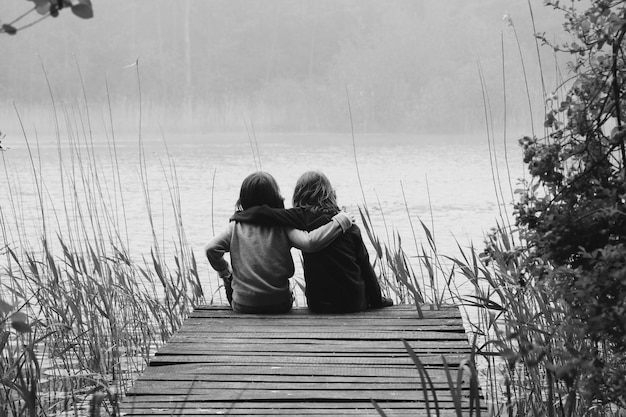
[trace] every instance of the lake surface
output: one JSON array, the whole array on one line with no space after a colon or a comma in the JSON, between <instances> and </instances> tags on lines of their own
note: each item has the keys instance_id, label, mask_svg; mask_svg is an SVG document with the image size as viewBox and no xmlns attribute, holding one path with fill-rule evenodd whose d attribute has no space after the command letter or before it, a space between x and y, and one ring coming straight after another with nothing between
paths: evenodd
<instances>
[{"instance_id":1,"label":"lake surface","mask_svg":"<svg viewBox=\"0 0 626 417\"><path fill-rule=\"evenodd\" d=\"M299 175L308 170L322 170L336 187L339 203L358 217L358 207L366 204L372 216L376 233L384 240L396 231L402 239L402 245L411 257L416 255L413 230L418 243L429 246L419 220L433 230L440 254L458 255L457 244L481 248L484 234L502 220L493 180L499 178L509 213L511 198L509 172L513 186L524 175L520 151L514 137L506 146L509 167L507 172L504 144L491 145L498 159L492 160L486 135L428 136L393 135L357 135L354 142L350 134L262 134L251 140L245 133L237 135L200 135L153 137L143 137L144 158L155 229L164 248L170 246L176 231L171 212L170 191L175 188L170 173L170 163L175 164L182 217L188 240L200 261L201 275L206 281L206 293L214 291L218 282L202 253L203 244L226 226L237 199L241 182L250 173L260 168L272 174L280 185L287 206L291 205L292 190ZM111 212L101 214L116 219L125 219L131 253L149 253L152 237L141 178L139 142L136 137L117 138L115 149L105 137L95 137L89 147L81 140L59 142L50 138L41 138L38 142L29 137L30 152L23 138L5 138L2 145L9 148L0 157L3 178L0 190L0 207L10 227L6 232L9 241L17 239L17 229L36 240L41 236L40 205L32 167L43 176L44 212L52 219L78 216L77 208L64 206L64 195L96 193L79 179L95 175L84 172L89 160L98 168L101 194L111 202ZM121 183L121 192L113 185ZM78 179L74 187L70 178ZM301 270L295 276L301 279Z\"/></svg>"}]
</instances>

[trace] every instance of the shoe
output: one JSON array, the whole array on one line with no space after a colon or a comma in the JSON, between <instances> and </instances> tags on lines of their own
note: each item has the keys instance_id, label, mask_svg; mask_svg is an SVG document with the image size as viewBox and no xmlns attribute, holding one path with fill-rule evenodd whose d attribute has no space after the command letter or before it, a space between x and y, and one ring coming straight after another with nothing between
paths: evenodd
<instances>
[{"instance_id":1,"label":"shoe","mask_svg":"<svg viewBox=\"0 0 626 417\"><path fill-rule=\"evenodd\" d=\"M381 300L380 303L370 305L371 310L372 309L378 309L393 306L393 300L387 297L381 296Z\"/></svg>"},{"instance_id":2,"label":"shoe","mask_svg":"<svg viewBox=\"0 0 626 417\"><path fill-rule=\"evenodd\" d=\"M385 297L381 297L381 307L386 307L393 306L394 304L392 299Z\"/></svg>"}]
</instances>

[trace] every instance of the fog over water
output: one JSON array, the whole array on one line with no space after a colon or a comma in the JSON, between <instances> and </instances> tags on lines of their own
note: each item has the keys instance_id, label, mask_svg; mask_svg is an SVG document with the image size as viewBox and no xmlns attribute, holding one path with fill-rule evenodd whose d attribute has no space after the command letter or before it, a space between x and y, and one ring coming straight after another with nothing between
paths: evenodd
<instances>
[{"instance_id":1,"label":"fog over water","mask_svg":"<svg viewBox=\"0 0 626 417\"><path fill-rule=\"evenodd\" d=\"M136 131L139 95L136 68L131 65L139 60L144 128L158 131L161 127L168 132L245 131L245 123L263 131L346 131L350 129L347 94L350 98L354 127L359 132L459 133L485 130L484 96L478 71L481 67L494 122L503 122L503 86L506 82L507 127L513 132L530 130L530 118L524 73L525 68L536 125L541 127L543 108L539 65L528 3L517 0L380 1L376 0L213 0L149 1L93 0L95 18L86 21L63 9L58 18L49 18L13 36L0 36L0 99L2 132L17 127L12 102L31 125L36 122L39 131L54 131L44 67L56 99L69 105L83 100L82 83L96 124L108 119L108 99L112 103L115 128ZM557 40L563 17L539 0L532 0L535 30ZM5 24L28 9L32 3L22 0L4 0L0 5L0 19ZM541 47L543 72L548 93L555 88L555 59L549 49ZM15 26L31 21L38 16L34 12Z\"/></svg>"},{"instance_id":2,"label":"fog over water","mask_svg":"<svg viewBox=\"0 0 626 417\"><path fill-rule=\"evenodd\" d=\"M24 216L23 224L37 235L38 204L30 170L32 155L46 182L46 209L62 211L63 192L59 149L95 147L99 165L110 172L112 138L119 143L117 158L121 163L131 240L140 253L151 241L139 180L138 139L145 145L153 195L169 204L168 185L162 178L166 146L178 169L183 218L197 257L203 242L222 229L232 211L242 178L261 167L276 176L288 202L297 177L307 168L326 171L337 188L342 203L356 213L363 200L372 208L379 234L400 230L405 247L415 248L412 235L420 220L436 227L442 252L455 251L457 242L481 244L483 232L503 221L502 210L512 199L509 191L524 174L516 141L521 135L541 134L544 110L543 82L548 95L567 70L547 48L541 48L540 68L528 2L516 0L379 1L375 0L196 0L164 1L93 0L95 18L83 21L66 10L12 36L0 33L0 138L3 149L0 206L4 212ZM537 32L560 33L563 17L539 1L531 1ZM0 20L6 24L32 6L23 0L3 0L0 4ZM156 208L160 239L168 243L175 230L167 211ZM80 161L63 159L67 173ZM18 209L7 204L11 197L19 201ZM494 175L502 181L501 190L494 186Z\"/></svg>"}]
</instances>

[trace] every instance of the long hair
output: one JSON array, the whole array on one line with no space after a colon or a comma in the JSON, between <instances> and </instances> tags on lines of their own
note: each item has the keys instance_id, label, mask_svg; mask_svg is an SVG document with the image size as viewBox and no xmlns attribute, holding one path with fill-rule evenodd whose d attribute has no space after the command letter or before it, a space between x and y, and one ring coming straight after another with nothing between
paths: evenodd
<instances>
[{"instance_id":1,"label":"long hair","mask_svg":"<svg viewBox=\"0 0 626 417\"><path fill-rule=\"evenodd\" d=\"M293 196L293 206L296 207L316 209L320 209L325 212L330 213L335 213L339 211L336 198L336 194L328 178L322 172L316 171L308 171L301 175L296 184Z\"/></svg>"},{"instance_id":2,"label":"long hair","mask_svg":"<svg viewBox=\"0 0 626 417\"><path fill-rule=\"evenodd\" d=\"M284 199L281 194L278 184L272 175L266 172L258 171L247 176L243 181L241 186L239 198L236 204L236 209L239 211L255 206L267 205L273 208L284 208Z\"/></svg>"}]
</instances>

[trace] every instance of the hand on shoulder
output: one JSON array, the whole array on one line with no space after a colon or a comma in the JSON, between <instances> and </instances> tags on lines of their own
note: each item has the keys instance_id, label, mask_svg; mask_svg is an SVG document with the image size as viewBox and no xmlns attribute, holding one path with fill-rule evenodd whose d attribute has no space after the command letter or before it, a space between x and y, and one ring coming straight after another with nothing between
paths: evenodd
<instances>
[{"instance_id":1,"label":"hand on shoulder","mask_svg":"<svg viewBox=\"0 0 626 417\"><path fill-rule=\"evenodd\" d=\"M333 217L333 221L335 221L339 224L341 228L344 233L354 224L355 224L355 220L354 216L347 212L343 211L337 214Z\"/></svg>"}]
</instances>

